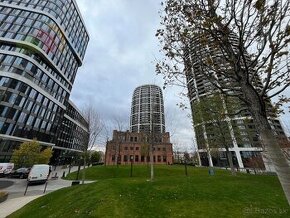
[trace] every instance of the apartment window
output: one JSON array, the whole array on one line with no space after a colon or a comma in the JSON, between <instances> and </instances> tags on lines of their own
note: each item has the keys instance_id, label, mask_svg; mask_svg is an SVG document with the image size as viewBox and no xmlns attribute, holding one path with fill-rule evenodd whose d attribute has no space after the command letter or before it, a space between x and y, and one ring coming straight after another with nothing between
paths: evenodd
<instances>
[{"instance_id":1,"label":"apartment window","mask_svg":"<svg viewBox=\"0 0 290 218\"><path fill-rule=\"evenodd\" d=\"M161 156L158 155L157 160L158 158L158 162L161 162Z\"/></svg>"}]
</instances>

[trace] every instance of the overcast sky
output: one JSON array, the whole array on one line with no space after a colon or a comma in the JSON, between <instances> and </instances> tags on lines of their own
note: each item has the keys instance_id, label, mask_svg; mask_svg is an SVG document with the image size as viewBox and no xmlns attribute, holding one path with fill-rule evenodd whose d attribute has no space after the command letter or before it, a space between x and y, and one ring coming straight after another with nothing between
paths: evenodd
<instances>
[{"instance_id":1,"label":"overcast sky","mask_svg":"<svg viewBox=\"0 0 290 218\"><path fill-rule=\"evenodd\" d=\"M154 61L160 56L157 38L155 37L155 33L159 25L159 18L158 11L160 8L160 0L77 0L78 5L83 17L90 36L90 41L86 53L83 65L79 70L74 84L71 99L81 109L85 104L92 103L97 109L102 119L105 123L114 125L114 118L120 119L129 126L131 102L133 91L138 86L146 84L155 84L163 87L162 77L156 75ZM168 88L163 91L165 107L166 125L166 130L172 134L172 142L189 151L193 150L193 133L191 125L191 120L187 116L190 111L183 111L176 106L181 100L177 94L181 91L174 88Z\"/></svg>"},{"instance_id":2,"label":"overcast sky","mask_svg":"<svg viewBox=\"0 0 290 218\"><path fill-rule=\"evenodd\" d=\"M93 104L97 109L103 121L107 124L113 126L110 130L115 126L114 121L115 118L120 119L129 126L131 100L134 89L138 86L146 84L155 84L163 87L162 77L155 74L155 63L156 58L160 57L158 41L154 35L159 26L160 19L158 13L160 6L160 0L76 0L80 9L90 36L90 41L86 53L83 65L79 70L73 88L71 98L76 105L80 108L89 103ZM193 151L193 133L191 125L191 119L188 117L189 111L183 111L176 106L181 100L178 93L182 91L175 88L168 88L163 91L165 106L166 126L166 130L172 134L172 142L182 150ZM290 128L289 115L283 117L282 123L288 132ZM99 144L103 144L103 140L100 140Z\"/></svg>"}]
</instances>

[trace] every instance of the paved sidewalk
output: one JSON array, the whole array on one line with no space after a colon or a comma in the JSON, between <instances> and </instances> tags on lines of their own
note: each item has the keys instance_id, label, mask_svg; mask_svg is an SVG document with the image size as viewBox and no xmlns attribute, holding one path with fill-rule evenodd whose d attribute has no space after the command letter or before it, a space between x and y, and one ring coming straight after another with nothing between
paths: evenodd
<instances>
[{"instance_id":1,"label":"paved sidewalk","mask_svg":"<svg viewBox=\"0 0 290 218\"><path fill-rule=\"evenodd\" d=\"M62 188L71 186L72 180L65 180L61 179L64 171L66 176L69 172L69 168L65 168L58 166L55 171L53 166L50 178L52 176L54 176L56 172L59 179L53 179L49 178L47 184L47 188L45 193L43 193L45 185L37 185L29 186L26 194L24 197L24 193L26 185L26 180L14 179L13 178L14 184L1 190L9 193L8 198L4 203L0 203L0 218L4 218L12 213L17 210L21 208L33 200L46 194L51 192ZM71 168L70 172L77 171L78 167L76 166ZM91 182L90 180L85 183ZM0 179L3 180L5 179Z\"/></svg>"},{"instance_id":2,"label":"paved sidewalk","mask_svg":"<svg viewBox=\"0 0 290 218\"><path fill-rule=\"evenodd\" d=\"M4 218L17 210L21 208L27 204L31 201L39 197L44 196L42 195L36 195L34 196L25 196L11 199L7 200L4 202L0 204L0 218Z\"/></svg>"}]
</instances>

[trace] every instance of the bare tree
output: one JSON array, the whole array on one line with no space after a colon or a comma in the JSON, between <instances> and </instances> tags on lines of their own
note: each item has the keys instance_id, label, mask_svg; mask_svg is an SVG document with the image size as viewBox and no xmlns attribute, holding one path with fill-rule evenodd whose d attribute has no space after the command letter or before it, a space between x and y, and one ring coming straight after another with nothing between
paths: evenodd
<instances>
[{"instance_id":1,"label":"bare tree","mask_svg":"<svg viewBox=\"0 0 290 218\"><path fill-rule=\"evenodd\" d=\"M225 150L227 161L231 170L232 175L236 175L234 166L233 161L232 153L230 150L233 139L234 141L238 136L239 132L239 128L236 127L234 132L234 126L233 126L229 117L229 114L232 113L240 107L237 101L233 101L231 98L224 96L220 94L213 94L205 98L199 99L201 100L195 103L195 109L193 113L194 124L196 124L196 128L203 128L207 130L205 131L210 133L204 142L204 146L207 152L211 152L211 148L217 148L217 153L216 158L219 160L220 153L223 148L225 148ZM234 138L233 132L237 133Z\"/></svg>"},{"instance_id":2,"label":"bare tree","mask_svg":"<svg viewBox=\"0 0 290 218\"><path fill-rule=\"evenodd\" d=\"M106 143L104 144L108 144L109 139L115 129L117 132L118 133L116 138L114 138L115 145L115 165L118 167L120 163L121 160L120 153L121 144L124 142L125 138L125 133L123 134L121 133L129 129L128 128L128 122L120 117L122 116L115 116L117 115L113 116L108 120L107 121L104 127L104 134Z\"/></svg>"},{"instance_id":3,"label":"bare tree","mask_svg":"<svg viewBox=\"0 0 290 218\"><path fill-rule=\"evenodd\" d=\"M100 116L96 109L93 105L88 105L86 106L85 106L82 112L84 117L87 122L87 128L88 132L84 134L84 142L83 151L84 155L83 160L83 165L84 165L82 173L82 184L84 184L85 176L85 168L87 163L88 153L92 148L95 144L97 139L100 135L104 127L103 123L100 118Z\"/></svg>"},{"instance_id":4,"label":"bare tree","mask_svg":"<svg viewBox=\"0 0 290 218\"><path fill-rule=\"evenodd\" d=\"M187 85L188 76L193 74L197 71L207 78L213 88L226 95L230 95L241 100L251 114L266 152L272 161L289 204L290 204L290 168L281 150L267 118L268 112L272 109L269 105L270 99L277 95L279 99L277 106L290 100L282 94L290 84L290 57L289 53L290 33L290 1L284 0L226 0L222 1L216 0L165 0L164 5L164 10L161 15L162 19L162 28L158 30L156 35L160 40L166 58L160 61L156 67L157 72L163 74L166 79L165 84L171 83Z\"/></svg>"},{"instance_id":5,"label":"bare tree","mask_svg":"<svg viewBox=\"0 0 290 218\"><path fill-rule=\"evenodd\" d=\"M119 131L125 131L129 129L127 119L126 121L119 116L113 116L112 122L112 126L115 127L113 128Z\"/></svg>"},{"instance_id":6,"label":"bare tree","mask_svg":"<svg viewBox=\"0 0 290 218\"><path fill-rule=\"evenodd\" d=\"M114 116L112 122L112 126L114 126L114 129L120 132L126 132L124 131L128 130L128 126L127 122L124 122L120 116ZM115 163L117 167L118 167L121 161L120 151L121 147L121 145L124 141L125 139L123 134L118 134L117 140L116 143L115 152L116 150L115 157Z\"/></svg>"}]
</instances>

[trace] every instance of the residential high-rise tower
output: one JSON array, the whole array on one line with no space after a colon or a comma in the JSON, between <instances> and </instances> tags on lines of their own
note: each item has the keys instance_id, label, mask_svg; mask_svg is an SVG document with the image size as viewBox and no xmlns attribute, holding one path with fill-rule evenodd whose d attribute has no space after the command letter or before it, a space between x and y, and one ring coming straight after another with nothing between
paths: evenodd
<instances>
[{"instance_id":1,"label":"residential high-rise tower","mask_svg":"<svg viewBox=\"0 0 290 218\"><path fill-rule=\"evenodd\" d=\"M187 81L188 93L192 111L196 141L202 165L210 165L228 167L226 148L227 146L232 155L235 166L240 168L251 167L255 164L259 164L259 168L263 164L262 155L263 150L255 124L249 111L244 109L236 115L236 111L246 107L245 103L236 98L234 102L230 102L229 99L225 99L224 96L217 87L235 87L236 91L240 89L239 85L229 77L223 75L226 73L232 73L234 70L226 63L225 58L213 39L208 36L207 40L193 38L187 49L186 59L188 61L185 68ZM278 120L272 110L273 108L269 100L266 105L268 109L268 118L273 130L277 136L284 137L284 132ZM234 33L229 35L229 39L233 45L233 50L238 52L238 40ZM218 104L226 115L218 120L216 115L212 113L218 113ZM202 111L198 108L203 101L211 99L212 103L207 102L207 108ZM255 75L254 80L257 88L264 88L259 78ZM208 75L215 75L215 85L208 79ZM245 54L245 62L250 60L249 55ZM215 73L219 70L220 74ZM225 88L224 92L228 92ZM208 68L206 64L210 65ZM218 69L217 71L211 69Z\"/></svg>"},{"instance_id":2,"label":"residential high-rise tower","mask_svg":"<svg viewBox=\"0 0 290 218\"><path fill-rule=\"evenodd\" d=\"M130 132L143 132L147 133L151 132L153 127L155 133L165 133L164 107L162 91L161 88L155 85L144 85L137 87L134 91L132 99L131 111L130 122Z\"/></svg>"},{"instance_id":3,"label":"residential high-rise tower","mask_svg":"<svg viewBox=\"0 0 290 218\"><path fill-rule=\"evenodd\" d=\"M131 163L138 164L147 164L151 162L155 164L173 164L173 154L172 145L170 142L170 136L169 132L165 132L164 107L162 91L157 85L143 85L136 88L133 93L130 120L130 131L125 132L114 130L112 140L108 141L106 146L105 161L106 165L122 164L126 165Z\"/></svg>"}]
</instances>

